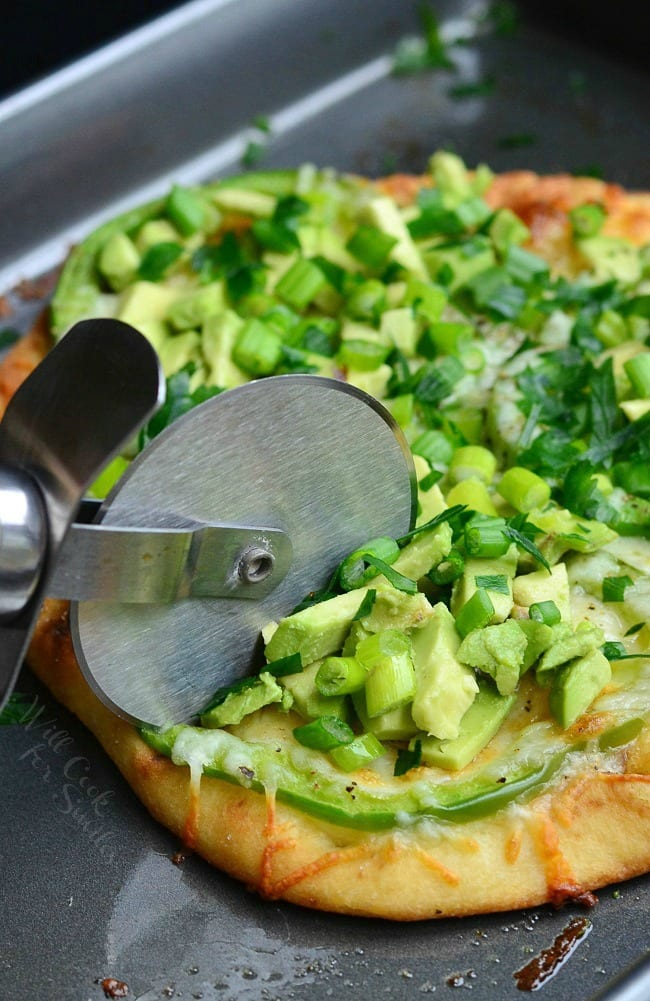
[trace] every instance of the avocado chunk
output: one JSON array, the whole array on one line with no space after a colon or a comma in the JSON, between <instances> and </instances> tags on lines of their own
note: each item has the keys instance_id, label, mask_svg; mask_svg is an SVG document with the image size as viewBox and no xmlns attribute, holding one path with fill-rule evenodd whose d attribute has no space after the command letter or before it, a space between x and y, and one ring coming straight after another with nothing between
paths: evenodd
<instances>
[{"instance_id":1,"label":"avocado chunk","mask_svg":"<svg viewBox=\"0 0 650 1001\"><path fill-rule=\"evenodd\" d=\"M444 740L434 737L424 737L421 742L422 759L425 763L447 769L457 771L468 765L490 741L498 731L515 703L516 695L499 695L490 681L481 680L474 700L460 722L458 735L455 739Z\"/></svg>"},{"instance_id":2,"label":"avocado chunk","mask_svg":"<svg viewBox=\"0 0 650 1001\"><path fill-rule=\"evenodd\" d=\"M613 236L600 234L577 241L579 249L593 270L597 280L604 281L612 278L624 284L631 284L637 282L641 276L641 259L638 249L629 241Z\"/></svg>"},{"instance_id":3,"label":"avocado chunk","mask_svg":"<svg viewBox=\"0 0 650 1001\"><path fill-rule=\"evenodd\" d=\"M479 588L475 578L487 578L492 577L505 578L506 593L491 589L485 585L494 608L494 612L490 624L502 623L509 616L513 606L513 582L517 566L517 548L513 543L503 557L490 559L486 558L470 558L466 560L464 573L454 585L452 590L451 609L455 616Z\"/></svg>"},{"instance_id":4,"label":"avocado chunk","mask_svg":"<svg viewBox=\"0 0 650 1001\"><path fill-rule=\"evenodd\" d=\"M162 342L158 349L159 358L165 374L168 378L190 362L201 363L201 353L200 349L201 339L198 331L185 331L185 332L169 338Z\"/></svg>"},{"instance_id":5,"label":"avocado chunk","mask_svg":"<svg viewBox=\"0 0 650 1001\"><path fill-rule=\"evenodd\" d=\"M394 569L405 576L416 581L425 576L431 569L439 564L450 552L452 545L452 529L448 523L444 523L431 529L423 531L417 535L403 547L393 565Z\"/></svg>"},{"instance_id":6,"label":"avocado chunk","mask_svg":"<svg viewBox=\"0 0 650 1001\"><path fill-rule=\"evenodd\" d=\"M521 669L521 675L529 670L552 643L554 638L553 627L537 621L528 619L520 619L516 622L525 635L527 644Z\"/></svg>"},{"instance_id":7,"label":"avocado chunk","mask_svg":"<svg viewBox=\"0 0 650 1001\"><path fill-rule=\"evenodd\" d=\"M517 621L511 620L471 631L461 642L457 655L460 662L475 668L490 676L495 682L500 695L510 695L515 691L521 675L528 642L525 634Z\"/></svg>"},{"instance_id":8,"label":"avocado chunk","mask_svg":"<svg viewBox=\"0 0 650 1001\"><path fill-rule=\"evenodd\" d=\"M307 665L337 652L342 648L354 618L365 595L366 589L357 589L326 600L281 619L265 650L266 660L271 661L286 657L299 652L303 664Z\"/></svg>"},{"instance_id":9,"label":"avocado chunk","mask_svg":"<svg viewBox=\"0 0 650 1001\"><path fill-rule=\"evenodd\" d=\"M360 620L362 626L370 632L377 633L389 629L409 630L423 625L434 613L431 605L423 593L408 594L390 586L377 587L375 600L370 613ZM348 593L357 595L360 602L363 597L363 591L368 589L357 589ZM374 585L371 580L370 589Z\"/></svg>"},{"instance_id":10,"label":"avocado chunk","mask_svg":"<svg viewBox=\"0 0 650 1001\"><path fill-rule=\"evenodd\" d=\"M228 692L223 700L203 713L200 718L201 726L208 728L218 728L228 725L235 725L241 722L244 717L269 704L282 702L285 707L289 709L290 697L287 701L286 694L271 674L263 671L259 676L247 678L239 685L232 686L232 690Z\"/></svg>"},{"instance_id":11,"label":"avocado chunk","mask_svg":"<svg viewBox=\"0 0 650 1001\"><path fill-rule=\"evenodd\" d=\"M440 602L433 607L433 612L427 624L413 633L413 652L417 687L411 710L415 722L419 729L428 734L444 739L454 739L458 736L460 721L474 700L478 687L473 670L460 662L457 656L460 640L456 631L454 618L444 604Z\"/></svg>"},{"instance_id":12,"label":"avocado chunk","mask_svg":"<svg viewBox=\"0 0 650 1001\"><path fill-rule=\"evenodd\" d=\"M172 303L183 293L177 288L172 288L161 284L143 280L140 280L129 286L121 293L116 314L117 318L131 324L138 329L141 322L147 322L153 320L165 320Z\"/></svg>"},{"instance_id":13,"label":"avocado chunk","mask_svg":"<svg viewBox=\"0 0 650 1001\"><path fill-rule=\"evenodd\" d=\"M378 196L370 200L363 213L364 217L363 221L375 226L390 236L398 240L390 252L390 257L411 273L421 278L427 278L427 272L419 251L409 232L397 206L391 198L386 196Z\"/></svg>"},{"instance_id":14,"label":"avocado chunk","mask_svg":"<svg viewBox=\"0 0 650 1001\"><path fill-rule=\"evenodd\" d=\"M565 729L571 726L585 711L611 679L611 665L600 649L594 649L586 655L570 662L561 668L554 676L549 695L549 704L551 712L559 724Z\"/></svg>"},{"instance_id":15,"label":"avocado chunk","mask_svg":"<svg viewBox=\"0 0 650 1001\"><path fill-rule=\"evenodd\" d=\"M354 708L364 730L372 733L380 740L407 740L418 733L418 728L413 719L410 704L406 704L392 710L373 717L368 716L365 691L362 689L351 696Z\"/></svg>"},{"instance_id":16,"label":"avocado chunk","mask_svg":"<svg viewBox=\"0 0 650 1001\"><path fill-rule=\"evenodd\" d=\"M225 310L217 315L209 316L203 321L201 331L201 344L203 356L209 368L208 381L212 385L228 388L232 388L246 382L250 379L232 359L232 353L238 334L245 322L232 310Z\"/></svg>"},{"instance_id":17,"label":"avocado chunk","mask_svg":"<svg viewBox=\"0 0 650 1001\"><path fill-rule=\"evenodd\" d=\"M167 318L174 328L181 331L200 327L207 318L218 314L224 309L225 303L224 287L222 282L217 281L204 286L192 292L183 294L172 303L167 314Z\"/></svg>"},{"instance_id":18,"label":"avocado chunk","mask_svg":"<svg viewBox=\"0 0 650 1001\"><path fill-rule=\"evenodd\" d=\"M140 262L140 255L134 243L125 233L116 232L109 237L99 254L97 265L99 270L107 280L112 289L119 292L126 288L135 278Z\"/></svg>"},{"instance_id":19,"label":"avocado chunk","mask_svg":"<svg viewBox=\"0 0 650 1001\"><path fill-rule=\"evenodd\" d=\"M544 601L552 601L556 604L563 622L571 623L571 613L569 583L566 565L561 562L552 567L550 573L544 569L515 577L513 584L513 596L515 604L525 607Z\"/></svg>"},{"instance_id":20,"label":"avocado chunk","mask_svg":"<svg viewBox=\"0 0 650 1001\"><path fill-rule=\"evenodd\" d=\"M559 667L577 658L584 657L604 643L604 635L602 630L589 621L579 623L575 631L570 630L562 623L553 627L554 639L550 646L541 657L536 670L536 677L537 683L544 687L548 685L552 678L554 671Z\"/></svg>"}]
</instances>

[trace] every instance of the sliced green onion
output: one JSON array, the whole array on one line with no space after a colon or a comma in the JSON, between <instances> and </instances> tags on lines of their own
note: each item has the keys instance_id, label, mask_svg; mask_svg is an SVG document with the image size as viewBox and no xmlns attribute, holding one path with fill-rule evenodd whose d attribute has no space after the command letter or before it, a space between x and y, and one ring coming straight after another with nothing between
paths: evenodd
<instances>
[{"instance_id":1,"label":"sliced green onion","mask_svg":"<svg viewBox=\"0 0 650 1001\"><path fill-rule=\"evenodd\" d=\"M364 687L368 677L368 668L354 657L338 657L332 656L326 658L319 668L315 678L315 684L318 691L325 696L333 696L347 694L357 691Z\"/></svg>"},{"instance_id":2,"label":"sliced green onion","mask_svg":"<svg viewBox=\"0 0 650 1001\"><path fill-rule=\"evenodd\" d=\"M458 482L447 491L447 500L449 504L461 504L472 510L484 515L496 517L497 511L487 487L482 481L473 477Z\"/></svg>"},{"instance_id":3,"label":"sliced green onion","mask_svg":"<svg viewBox=\"0 0 650 1001\"><path fill-rule=\"evenodd\" d=\"M510 587L508 577L504 574L476 575L474 579L475 585L479 589L489 590L508 595L510 594Z\"/></svg>"},{"instance_id":4,"label":"sliced green onion","mask_svg":"<svg viewBox=\"0 0 650 1001\"><path fill-rule=\"evenodd\" d=\"M531 604L529 608L529 618L534 621L537 621L549 626L559 624L561 620L561 614L559 609L555 602L551 600L539 602Z\"/></svg>"},{"instance_id":5,"label":"sliced green onion","mask_svg":"<svg viewBox=\"0 0 650 1001\"><path fill-rule=\"evenodd\" d=\"M650 352L645 352L636 355L623 363L623 367L639 397L646 399L650 398Z\"/></svg>"},{"instance_id":6,"label":"sliced green onion","mask_svg":"<svg viewBox=\"0 0 650 1001\"><path fill-rule=\"evenodd\" d=\"M290 306L298 310L304 309L313 299L326 283L327 279L319 267L312 261L306 258L299 258L294 263L284 274L277 284L275 290L278 295Z\"/></svg>"},{"instance_id":7,"label":"sliced green onion","mask_svg":"<svg viewBox=\"0 0 650 1001\"><path fill-rule=\"evenodd\" d=\"M378 280L368 280L353 286L346 298L345 305L346 313L354 319L374 322L378 320L386 305L386 286Z\"/></svg>"},{"instance_id":8,"label":"sliced green onion","mask_svg":"<svg viewBox=\"0 0 650 1001\"><path fill-rule=\"evenodd\" d=\"M640 631L644 626L646 622L638 622L630 627L625 633L624 635L629 636L633 635Z\"/></svg>"},{"instance_id":9,"label":"sliced green onion","mask_svg":"<svg viewBox=\"0 0 650 1001\"><path fill-rule=\"evenodd\" d=\"M254 221L251 228L253 235L264 248L279 253L290 253L300 247L299 239L294 229L287 225L274 219L261 218Z\"/></svg>"},{"instance_id":10,"label":"sliced green onion","mask_svg":"<svg viewBox=\"0 0 650 1001\"><path fill-rule=\"evenodd\" d=\"M412 442L411 449L413 453L424 458L432 465L448 465L453 455L453 446L447 437L440 430L427 430L422 433Z\"/></svg>"},{"instance_id":11,"label":"sliced green onion","mask_svg":"<svg viewBox=\"0 0 650 1001\"><path fill-rule=\"evenodd\" d=\"M518 511L526 513L534 509L543 507L550 500L551 492L550 485L538 475L523 467L514 466L505 471L496 488L501 496Z\"/></svg>"},{"instance_id":12,"label":"sliced green onion","mask_svg":"<svg viewBox=\"0 0 650 1001\"><path fill-rule=\"evenodd\" d=\"M571 224L574 237L579 239L594 236L601 230L606 216L606 212L604 206L599 203L585 203L572 208L568 213Z\"/></svg>"},{"instance_id":13,"label":"sliced green onion","mask_svg":"<svg viewBox=\"0 0 650 1001\"><path fill-rule=\"evenodd\" d=\"M449 467L449 475L452 482L457 483L463 480L474 477L486 483L490 483L495 475L497 462L495 455L488 449L479 445L469 445L455 449Z\"/></svg>"},{"instance_id":14,"label":"sliced green onion","mask_svg":"<svg viewBox=\"0 0 650 1001\"><path fill-rule=\"evenodd\" d=\"M422 744L420 739L415 739L412 743L413 747L398 749L397 756L394 767L393 775L397 778L413 768L419 767L422 759Z\"/></svg>"},{"instance_id":15,"label":"sliced green onion","mask_svg":"<svg viewBox=\"0 0 650 1001\"><path fill-rule=\"evenodd\" d=\"M301 656L299 652L297 652L275 660L265 665L263 669L264 673L269 673L275 677L282 677L301 672L303 668Z\"/></svg>"},{"instance_id":16,"label":"sliced green onion","mask_svg":"<svg viewBox=\"0 0 650 1001\"><path fill-rule=\"evenodd\" d=\"M545 260L517 245L512 245L506 250L504 265L507 272L516 282L527 284L548 274L549 268Z\"/></svg>"},{"instance_id":17,"label":"sliced green onion","mask_svg":"<svg viewBox=\"0 0 650 1001\"><path fill-rule=\"evenodd\" d=\"M388 564L381 559L369 553L365 558L367 562L380 571L383 576L385 576L389 583L398 590L408 594L417 594L417 582L396 571Z\"/></svg>"},{"instance_id":18,"label":"sliced green onion","mask_svg":"<svg viewBox=\"0 0 650 1001\"><path fill-rule=\"evenodd\" d=\"M623 602L625 599L625 592L626 588L633 585L633 580L626 575L615 577L604 577L602 583L602 600L606 602Z\"/></svg>"},{"instance_id":19,"label":"sliced green onion","mask_svg":"<svg viewBox=\"0 0 650 1001\"><path fill-rule=\"evenodd\" d=\"M360 547L343 560L339 567L339 584L344 590L348 591L362 586L378 574L378 570L374 565L369 567L365 565L369 556L378 557L386 563L393 563L398 556L400 551L397 541L390 537L378 537L367 542L364 546Z\"/></svg>"},{"instance_id":20,"label":"sliced green onion","mask_svg":"<svg viewBox=\"0 0 650 1001\"><path fill-rule=\"evenodd\" d=\"M355 656L370 672L365 685L366 710L370 719L409 703L415 695L415 672L413 662L411 640L402 630L388 629L359 641L355 651Z\"/></svg>"},{"instance_id":21,"label":"sliced green onion","mask_svg":"<svg viewBox=\"0 0 650 1001\"><path fill-rule=\"evenodd\" d=\"M172 242L160 242L148 248L141 260L138 269L138 275L141 279L154 282L161 281L169 267L178 260L184 250L180 244Z\"/></svg>"},{"instance_id":22,"label":"sliced green onion","mask_svg":"<svg viewBox=\"0 0 650 1001\"><path fill-rule=\"evenodd\" d=\"M457 632L463 638L476 629L482 628L490 624L494 613L494 606L486 589L479 588L462 607L456 617L455 623Z\"/></svg>"},{"instance_id":23,"label":"sliced green onion","mask_svg":"<svg viewBox=\"0 0 650 1001\"><path fill-rule=\"evenodd\" d=\"M427 575L430 580L435 584L439 586L447 585L460 578L464 572L465 562L463 555L459 550L452 548L445 558L434 568Z\"/></svg>"},{"instance_id":24,"label":"sliced green onion","mask_svg":"<svg viewBox=\"0 0 650 1001\"><path fill-rule=\"evenodd\" d=\"M392 249L398 242L396 238L375 227L368 225L361 225L347 242L346 248L355 258L371 269L379 269L384 265Z\"/></svg>"},{"instance_id":25,"label":"sliced green onion","mask_svg":"<svg viewBox=\"0 0 650 1001\"><path fill-rule=\"evenodd\" d=\"M165 204L165 211L170 220L183 236L190 236L203 228L206 215L206 207L201 198L188 189L174 184Z\"/></svg>"},{"instance_id":26,"label":"sliced green onion","mask_svg":"<svg viewBox=\"0 0 650 1001\"><path fill-rule=\"evenodd\" d=\"M439 320L448 300L445 290L438 286L410 277L407 283L407 287L403 302L404 306L412 306L416 314L433 323Z\"/></svg>"},{"instance_id":27,"label":"sliced green onion","mask_svg":"<svg viewBox=\"0 0 650 1001\"><path fill-rule=\"evenodd\" d=\"M359 769L382 756L385 752L385 748L373 733L364 733L347 744L334 749L330 752L330 756L338 767L345 772L351 772Z\"/></svg>"},{"instance_id":28,"label":"sliced green onion","mask_svg":"<svg viewBox=\"0 0 650 1001\"><path fill-rule=\"evenodd\" d=\"M435 322L428 325L425 329L418 343L418 350L424 357L433 358L440 354L457 354L471 342L475 335L475 328L469 323L451 322Z\"/></svg>"},{"instance_id":29,"label":"sliced green onion","mask_svg":"<svg viewBox=\"0 0 650 1001\"><path fill-rule=\"evenodd\" d=\"M505 520L500 518L474 518L464 527L464 537L465 547L468 555L481 558L497 558L504 555L510 546L510 542L504 533L505 525Z\"/></svg>"},{"instance_id":30,"label":"sliced green onion","mask_svg":"<svg viewBox=\"0 0 650 1001\"><path fill-rule=\"evenodd\" d=\"M442 357L439 361L428 363L415 373L414 380L414 394L417 401L424 404L437 405L453 391L455 385L465 374L464 368L459 359L452 355Z\"/></svg>"},{"instance_id":31,"label":"sliced green onion","mask_svg":"<svg viewBox=\"0 0 650 1001\"><path fill-rule=\"evenodd\" d=\"M347 723L335 716L326 715L293 729L293 735L298 742L309 748L322 751L330 751L338 747L351 743L354 738L354 733Z\"/></svg>"},{"instance_id":32,"label":"sliced green onion","mask_svg":"<svg viewBox=\"0 0 650 1001\"><path fill-rule=\"evenodd\" d=\"M434 469L418 481L418 487L421 492L426 492L432 488L442 478L443 474L441 471Z\"/></svg>"},{"instance_id":33,"label":"sliced green onion","mask_svg":"<svg viewBox=\"0 0 650 1001\"><path fill-rule=\"evenodd\" d=\"M348 339L341 342L337 358L342 367L360 371L374 371L384 362L391 350L391 347L373 341L361 339Z\"/></svg>"},{"instance_id":34,"label":"sliced green onion","mask_svg":"<svg viewBox=\"0 0 650 1001\"><path fill-rule=\"evenodd\" d=\"M239 332L232 350L232 356L235 363L247 373L257 376L270 375L278 365L282 357L282 342L280 337L275 333L262 321L256 318L252 318L246 322Z\"/></svg>"},{"instance_id":35,"label":"sliced green onion","mask_svg":"<svg viewBox=\"0 0 650 1001\"><path fill-rule=\"evenodd\" d=\"M466 371L472 374L479 374L484 370L486 363L486 357L484 351L478 346L476 347L469 347L460 351L460 359Z\"/></svg>"}]
</instances>

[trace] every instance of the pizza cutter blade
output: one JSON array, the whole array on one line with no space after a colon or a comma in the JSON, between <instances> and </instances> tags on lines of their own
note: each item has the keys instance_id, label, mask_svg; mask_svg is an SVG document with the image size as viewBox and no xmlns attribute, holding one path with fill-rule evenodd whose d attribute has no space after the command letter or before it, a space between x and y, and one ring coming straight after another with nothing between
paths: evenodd
<instances>
[{"instance_id":1,"label":"pizza cutter blade","mask_svg":"<svg viewBox=\"0 0 650 1001\"><path fill-rule=\"evenodd\" d=\"M174 422L133 463L100 513L101 528L182 528L189 523L248 526L249 539L262 555L274 547L269 533L278 532L278 552L270 556L282 562L280 582L261 598L236 592L229 597L190 596L172 601L135 602L92 600L72 603L71 622L76 654L89 683L118 714L132 721L162 726L194 718L216 690L261 666L261 629L270 621L288 614L308 592L322 588L341 559L374 536L406 534L412 524L417 501L411 453L399 428L385 409L370 396L345 383L310 375L286 375L255 381L215 396ZM239 571L232 575L241 586ZM283 536L291 543L289 554Z\"/></svg>"}]
</instances>

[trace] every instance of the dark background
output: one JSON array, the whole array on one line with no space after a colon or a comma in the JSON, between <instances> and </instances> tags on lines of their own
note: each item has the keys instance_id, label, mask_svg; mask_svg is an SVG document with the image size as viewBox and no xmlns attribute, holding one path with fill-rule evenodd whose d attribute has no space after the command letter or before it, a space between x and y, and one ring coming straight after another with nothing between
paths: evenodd
<instances>
[{"instance_id":1,"label":"dark background","mask_svg":"<svg viewBox=\"0 0 650 1001\"><path fill-rule=\"evenodd\" d=\"M11 13L2 20L2 57L0 61L0 94L6 95L40 78L136 27L173 8L181 5L179 0L92 0L84 2L69 0L25 0L11 5Z\"/></svg>"},{"instance_id":2,"label":"dark background","mask_svg":"<svg viewBox=\"0 0 650 1001\"><path fill-rule=\"evenodd\" d=\"M2 29L2 58L0 62L0 96L5 96L140 25L182 4L180 0L96 0L84 3L71 0L25 0L11 6L11 15L4 19ZM515 5L528 17L558 24L568 37L586 39L595 46L619 50L622 59L649 62L648 39L650 31L650 4L645 0L617 0L614 13L612 5L591 0L517 0ZM406 3L410 0L396 0L397 3ZM435 0L431 0L431 6L435 10Z\"/></svg>"}]
</instances>

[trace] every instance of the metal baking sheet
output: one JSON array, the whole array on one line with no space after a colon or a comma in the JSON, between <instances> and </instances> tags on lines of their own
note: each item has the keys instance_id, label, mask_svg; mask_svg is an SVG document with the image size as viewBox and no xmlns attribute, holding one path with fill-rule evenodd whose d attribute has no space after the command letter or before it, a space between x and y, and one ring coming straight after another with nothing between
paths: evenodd
<instances>
[{"instance_id":1,"label":"metal baking sheet","mask_svg":"<svg viewBox=\"0 0 650 1001\"><path fill-rule=\"evenodd\" d=\"M421 171L435 147L454 148L472 164L487 162L496 170L532 166L540 172L600 169L605 177L633 187L650 188L650 167L643 142L650 103L650 79L640 65L627 64L620 52L573 40L520 7L520 25L513 34L490 30L486 4L441 1L435 5L445 39L464 36L468 43L453 49L457 70L397 78L390 75L391 55L398 40L419 30L415 4L397 0L195 0L0 104L0 215L4 229L0 255L0 292L38 278L60 262L70 244L114 212L165 192L172 180L188 183L237 171L256 115L268 116L271 126L261 167L291 166L304 161L373 174L394 170ZM586 1001L645 950L650 881L642 878L600 891L598 907L587 912L575 906L408 925L323 914L260 899L192 855L176 866L171 859L181 846L147 814L91 736L24 671L18 688L35 700L36 717L27 725L0 728L3 925L0 959L0 997L20 1001L92 1001L105 997L101 981L109 976L128 985L128 998L241 999L418 998L470 990L475 1001L521 998L512 974L553 941L575 916L588 918L588 933L542 991L546 1000ZM27 324L38 307L25 298L9 296L18 311L7 323ZM486 83L483 94L454 99L449 90L457 84Z\"/></svg>"}]
</instances>

